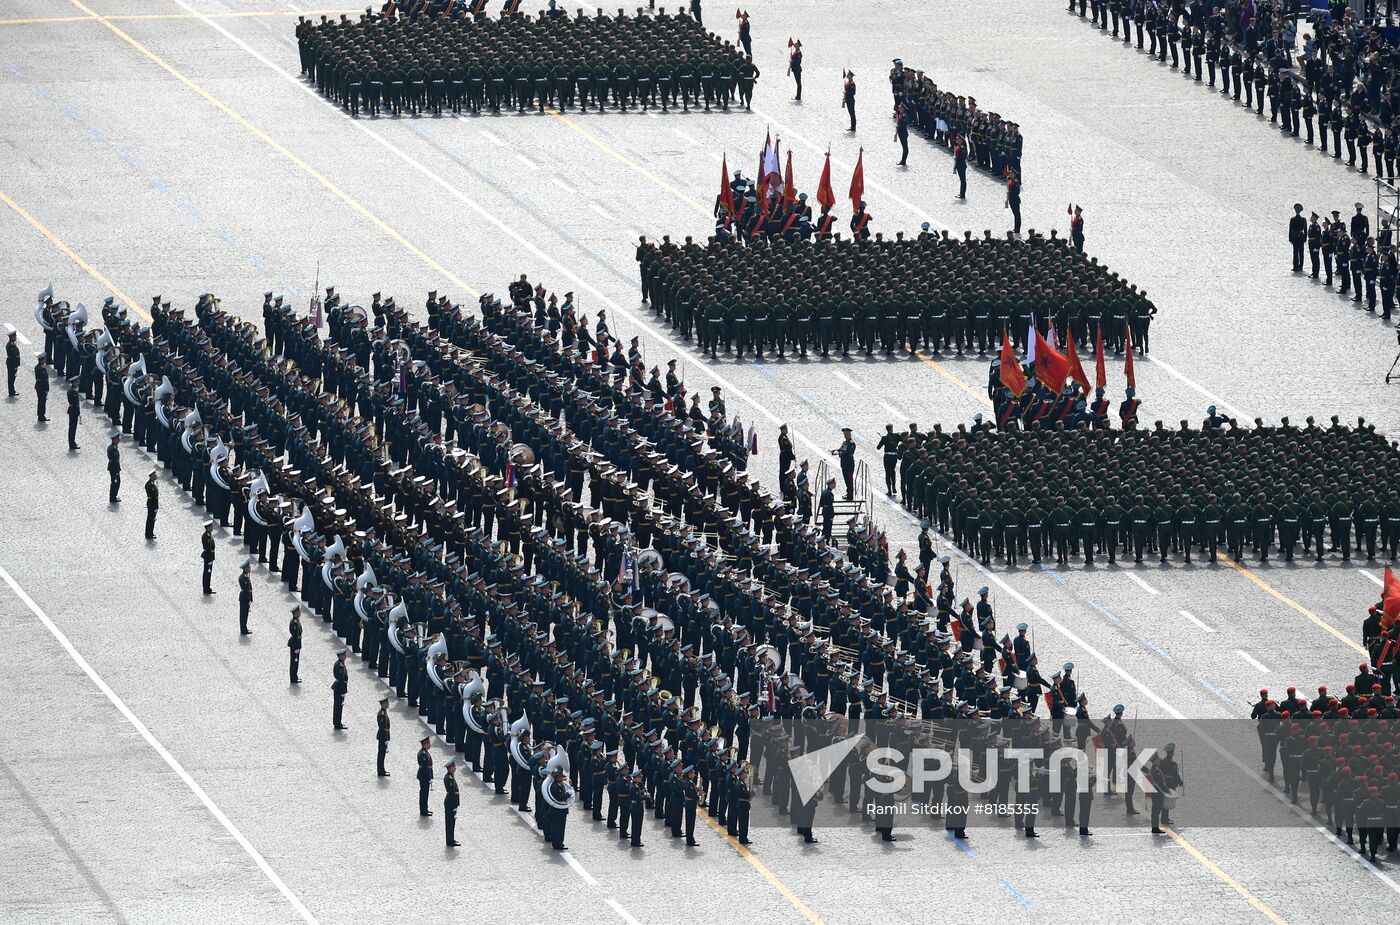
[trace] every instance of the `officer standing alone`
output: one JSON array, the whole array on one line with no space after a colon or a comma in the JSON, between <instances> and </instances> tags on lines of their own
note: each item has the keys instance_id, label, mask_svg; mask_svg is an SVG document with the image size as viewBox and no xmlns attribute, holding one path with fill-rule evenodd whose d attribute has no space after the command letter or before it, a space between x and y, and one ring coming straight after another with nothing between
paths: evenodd
<instances>
[{"instance_id":1,"label":"officer standing alone","mask_svg":"<svg viewBox=\"0 0 1400 925\"><path fill-rule=\"evenodd\" d=\"M119 493L121 482L121 470L119 444L120 436L120 430L112 430L110 436L110 442L107 452L107 467L110 481L109 492L109 504L115 504L120 502Z\"/></svg>"},{"instance_id":2,"label":"officer standing alone","mask_svg":"<svg viewBox=\"0 0 1400 925\"><path fill-rule=\"evenodd\" d=\"M80 448L76 441L76 434L81 412L81 397L78 391L76 380L69 382L67 393L68 436L69 450L74 452Z\"/></svg>"},{"instance_id":3,"label":"officer standing alone","mask_svg":"<svg viewBox=\"0 0 1400 925\"><path fill-rule=\"evenodd\" d=\"M17 339L17 332L10 331L7 338L6 349L7 393L8 397L16 397L18 394L15 387L16 377L21 364Z\"/></svg>"},{"instance_id":4,"label":"officer standing alone","mask_svg":"<svg viewBox=\"0 0 1400 925\"><path fill-rule=\"evenodd\" d=\"M843 93L843 105L847 110L850 122L848 132L855 133L857 126L855 111L856 86L853 72L843 71L844 82Z\"/></svg>"},{"instance_id":5,"label":"officer standing alone","mask_svg":"<svg viewBox=\"0 0 1400 925\"><path fill-rule=\"evenodd\" d=\"M838 457L845 488L845 501L853 500L856 445L852 438L852 428L842 428L843 441L839 448L832 453Z\"/></svg>"},{"instance_id":6,"label":"officer standing alone","mask_svg":"<svg viewBox=\"0 0 1400 925\"><path fill-rule=\"evenodd\" d=\"M390 718L388 713L389 697L387 694L380 698L379 709L376 717L377 727L377 777L387 777L391 774L385 769L385 762L390 735Z\"/></svg>"},{"instance_id":7,"label":"officer standing alone","mask_svg":"<svg viewBox=\"0 0 1400 925\"><path fill-rule=\"evenodd\" d=\"M342 721L344 701L348 688L348 670L346 666L347 647L341 646L336 651L336 660L333 665L333 726L335 730L344 730L348 728Z\"/></svg>"},{"instance_id":8,"label":"officer standing alone","mask_svg":"<svg viewBox=\"0 0 1400 925\"><path fill-rule=\"evenodd\" d=\"M240 635L251 635L252 631L248 627L248 619L253 598L253 594L250 574L254 559L250 558L243 563L238 580L239 592L239 615Z\"/></svg>"},{"instance_id":9,"label":"officer standing alone","mask_svg":"<svg viewBox=\"0 0 1400 925\"><path fill-rule=\"evenodd\" d=\"M49 385L45 354L41 351L36 354L36 364L34 369L37 410L37 422L47 422L46 408L49 389Z\"/></svg>"},{"instance_id":10,"label":"officer standing alone","mask_svg":"<svg viewBox=\"0 0 1400 925\"><path fill-rule=\"evenodd\" d=\"M460 803L459 788L455 777L456 757L448 759L443 781L445 792L444 800L446 848L460 847L460 843L455 840L455 827L457 810Z\"/></svg>"},{"instance_id":11,"label":"officer standing alone","mask_svg":"<svg viewBox=\"0 0 1400 925\"><path fill-rule=\"evenodd\" d=\"M215 560L215 543L212 532L214 523L213 519L203 522L204 532L201 538L202 551L201 553L202 565L203 595L209 595L217 594L211 586L213 564Z\"/></svg>"},{"instance_id":12,"label":"officer standing alone","mask_svg":"<svg viewBox=\"0 0 1400 925\"><path fill-rule=\"evenodd\" d=\"M289 637L287 643L289 651L289 683L294 684L299 684L299 661L302 644L302 635L303 631L300 620L300 611L299 606L293 606L291 610L291 615L288 628Z\"/></svg>"},{"instance_id":13,"label":"officer standing alone","mask_svg":"<svg viewBox=\"0 0 1400 925\"><path fill-rule=\"evenodd\" d=\"M428 801L430 786L433 776L433 761L429 747L431 736L424 736L421 740L419 753L417 755L417 779L419 783L419 805L420 817L427 817L433 815L428 806Z\"/></svg>"},{"instance_id":14,"label":"officer standing alone","mask_svg":"<svg viewBox=\"0 0 1400 925\"><path fill-rule=\"evenodd\" d=\"M954 159L953 172L959 177L959 188L958 199L966 200L967 176L967 156L965 139L960 136L955 136L954 145Z\"/></svg>"},{"instance_id":15,"label":"officer standing alone","mask_svg":"<svg viewBox=\"0 0 1400 925\"><path fill-rule=\"evenodd\" d=\"M147 516L146 521L145 536L146 540L153 540L157 538L154 530L156 518L159 507L158 487L156 482L157 470L151 469L145 487Z\"/></svg>"}]
</instances>

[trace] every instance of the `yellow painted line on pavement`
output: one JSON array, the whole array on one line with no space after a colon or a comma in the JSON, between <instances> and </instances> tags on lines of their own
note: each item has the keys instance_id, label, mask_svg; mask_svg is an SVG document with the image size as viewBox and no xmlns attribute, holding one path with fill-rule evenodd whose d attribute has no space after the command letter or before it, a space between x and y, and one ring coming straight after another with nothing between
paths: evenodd
<instances>
[{"instance_id":1,"label":"yellow painted line on pavement","mask_svg":"<svg viewBox=\"0 0 1400 925\"><path fill-rule=\"evenodd\" d=\"M975 400L986 407L993 407L991 400L983 393L978 391L972 386L946 368L943 364L928 357L919 351L914 351L914 355L924 363L932 367L942 376L969 395Z\"/></svg>"},{"instance_id":2,"label":"yellow painted line on pavement","mask_svg":"<svg viewBox=\"0 0 1400 925\"><path fill-rule=\"evenodd\" d=\"M797 910L813 925L825 925L824 920L794 893L759 859L707 813L699 813L708 826L718 834Z\"/></svg>"},{"instance_id":3,"label":"yellow painted line on pavement","mask_svg":"<svg viewBox=\"0 0 1400 925\"><path fill-rule=\"evenodd\" d=\"M1171 839L1219 879L1230 887L1255 909L1275 925L1289 925L1285 920L1249 890L1220 868L1169 826L1163 826L1164 831Z\"/></svg>"},{"instance_id":4,"label":"yellow painted line on pavement","mask_svg":"<svg viewBox=\"0 0 1400 925\"><path fill-rule=\"evenodd\" d=\"M1228 556L1220 556L1226 563L1268 594L1309 619L1314 623L1363 656L1369 655L1366 649L1346 634L1325 621L1316 614L1293 599L1274 588L1258 576L1254 572Z\"/></svg>"},{"instance_id":5,"label":"yellow painted line on pavement","mask_svg":"<svg viewBox=\"0 0 1400 925\"><path fill-rule=\"evenodd\" d=\"M31 226L66 256L72 260L84 271L108 290L138 315L149 323L151 316L140 306L103 274L85 260L30 213L4 192L0 190L0 201Z\"/></svg>"},{"instance_id":6,"label":"yellow painted line on pavement","mask_svg":"<svg viewBox=\"0 0 1400 925\"><path fill-rule=\"evenodd\" d=\"M307 162L213 95L133 37L106 19L99 18L100 23L149 60L258 138L411 253L444 277L475 298L480 293L443 265L411 242L407 238L348 193L326 177ZM96 15L80 0L69 0L73 5L89 15Z\"/></svg>"}]
</instances>

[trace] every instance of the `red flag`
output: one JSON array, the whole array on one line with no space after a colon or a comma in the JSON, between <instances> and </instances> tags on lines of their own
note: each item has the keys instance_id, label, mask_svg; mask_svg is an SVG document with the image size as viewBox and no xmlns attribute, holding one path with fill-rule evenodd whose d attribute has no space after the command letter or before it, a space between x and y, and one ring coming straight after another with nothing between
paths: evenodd
<instances>
[{"instance_id":1,"label":"red flag","mask_svg":"<svg viewBox=\"0 0 1400 925\"><path fill-rule=\"evenodd\" d=\"M1018 397L1023 393L1026 387L1027 381L1007 334L1004 329L1001 352L999 376L1002 384Z\"/></svg>"},{"instance_id":2,"label":"red flag","mask_svg":"<svg viewBox=\"0 0 1400 925\"><path fill-rule=\"evenodd\" d=\"M1396 578L1389 566L1386 566L1384 574L1382 597L1382 606L1384 622L1393 622L1400 614L1400 579Z\"/></svg>"},{"instance_id":3,"label":"red flag","mask_svg":"<svg viewBox=\"0 0 1400 925\"><path fill-rule=\"evenodd\" d=\"M787 153L783 191L783 199L785 203L790 204L796 202L797 193L795 187L793 171L793 163L791 149Z\"/></svg>"},{"instance_id":4,"label":"red flag","mask_svg":"<svg viewBox=\"0 0 1400 925\"><path fill-rule=\"evenodd\" d=\"M1134 367L1133 348L1130 328L1126 328L1125 333L1126 355L1125 353L1124 368L1125 376L1128 386L1135 389L1135 376Z\"/></svg>"},{"instance_id":5,"label":"red flag","mask_svg":"<svg viewBox=\"0 0 1400 925\"><path fill-rule=\"evenodd\" d=\"M1036 341L1035 367L1037 379L1057 394L1062 391L1069 371L1069 362L1066 357L1053 348L1037 330L1035 337Z\"/></svg>"},{"instance_id":6,"label":"red flag","mask_svg":"<svg viewBox=\"0 0 1400 925\"><path fill-rule=\"evenodd\" d=\"M1090 390L1089 381L1078 354L1078 349L1074 341L1072 329L1066 329L1065 354L1068 361L1069 373L1069 378L1080 384L1087 394Z\"/></svg>"},{"instance_id":7,"label":"red flag","mask_svg":"<svg viewBox=\"0 0 1400 925\"><path fill-rule=\"evenodd\" d=\"M849 199L851 200L853 212L859 212L860 204L863 199L864 188L863 169L863 148L861 148L852 178L849 190Z\"/></svg>"},{"instance_id":8,"label":"red flag","mask_svg":"<svg viewBox=\"0 0 1400 925\"><path fill-rule=\"evenodd\" d=\"M1105 362L1101 326L1096 329L1096 369L1095 384L1097 388L1105 388L1106 384L1106 379Z\"/></svg>"},{"instance_id":9,"label":"red flag","mask_svg":"<svg viewBox=\"0 0 1400 925\"><path fill-rule=\"evenodd\" d=\"M816 194L818 202L824 211L829 211L834 204L834 194L831 184L831 169L830 156L828 151Z\"/></svg>"},{"instance_id":10,"label":"red flag","mask_svg":"<svg viewBox=\"0 0 1400 925\"><path fill-rule=\"evenodd\" d=\"M729 216L727 222L732 222L735 216L735 205L729 181L729 174L727 166L727 155L722 160L721 186L719 196L719 203L726 208Z\"/></svg>"}]
</instances>

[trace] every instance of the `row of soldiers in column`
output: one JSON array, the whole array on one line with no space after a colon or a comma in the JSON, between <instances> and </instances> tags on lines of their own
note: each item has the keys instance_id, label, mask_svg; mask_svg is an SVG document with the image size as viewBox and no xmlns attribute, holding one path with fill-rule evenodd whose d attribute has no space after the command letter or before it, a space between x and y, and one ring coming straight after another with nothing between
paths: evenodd
<instances>
[{"instance_id":1,"label":"row of soldiers in column","mask_svg":"<svg viewBox=\"0 0 1400 925\"><path fill-rule=\"evenodd\" d=\"M410 114L534 108L606 109L696 107L728 109L735 99L748 106L759 71L748 54L711 34L681 8L675 12L638 10L636 16L605 16L601 7L589 18L581 8L572 19L552 5L539 18L504 13L500 19L401 21L389 17L311 21L301 16L296 29L302 71L324 94L352 112Z\"/></svg>"},{"instance_id":2,"label":"row of soldiers in column","mask_svg":"<svg viewBox=\"0 0 1400 925\"><path fill-rule=\"evenodd\" d=\"M1298 696L1296 687L1289 687L1283 700L1272 699L1268 689L1261 689L1251 715L1257 724L1263 772L1270 782L1278 782L1294 805L1306 799L1310 814L1324 819L1335 835L1375 862L1378 852L1395 853L1400 846L1400 743L1396 736L1396 720L1400 718L1395 695L1400 678L1396 655L1400 648L1400 624L1384 616L1384 603L1372 606L1361 630L1369 654L1340 698L1330 694L1327 685L1319 686L1313 699Z\"/></svg>"},{"instance_id":3,"label":"row of soldiers in column","mask_svg":"<svg viewBox=\"0 0 1400 925\"><path fill-rule=\"evenodd\" d=\"M1003 119L998 113L981 110L974 97L957 95L941 89L925 72L905 66L901 59L894 59L889 75L895 110L902 108L909 124L922 130L935 142L953 151L960 141L967 145L967 160L1000 179L1012 172L1019 178L1023 178L1022 167L1023 139L1018 124Z\"/></svg>"},{"instance_id":4,"label":"row of soldiers in column","mask_svg":"<svg viewBox=\"0 0 1400 925\"><path fill-rule=\"evenodd\" d=\"M643 297L659 315L711 357L723 353L785 356L788 349L805 357L809 347L823 355L922 349L936 353L996 350L1001 332L1009 329L1021 349L1033 318L1046 330L1052 320L1059 331L1074 330L1079 344L1093 343L1093 332L1102 328L1107 347L1121 353L1129 337L1140 353L1149 350L1151 321L1157 310L1144 291L1071 248L1053 232L1047 239L1032 232L1025 241L965 237L960 240L933 233L926 225L915 238L851 240L743 240L715 237L701 246L688 237L679 245L666 236L656 245L642 238L637 249Z\"/></svg>"},{"instance_id":5,"label":"row of soldiers in column","mask_svg":"<svg viewBox=\"0 0 1400 925\"><path fill-rule=\"evenodd\" d=\"M1302 204L1294 204L1294 217L1290 219L1289 236L1293 257L1293 272L1305 272L1305 252L1310 263L1310 279L1317 279L1325 273L1325 285L1332 286L1336 271L1338 296L1351 294L1353 304L1364 304L1368 312L1375 313L1379 291L1382 320L1389 320L1394 312L1396 287L1400 279L1400 256L1389 217L1382 217L1374 236L1362 203L1354 203L1355 211L1348 222L1337 209L1322 218L1314 211L1304 218Z\"/></svg>"},{"instance_id":6,"label":"row of soldiers in column","mask_svg":"<svg viewBox=\"0 0 1400 925\"><path fill-rule=\"evenodd\" d=\"M1111 17L1115 38L1121 24L1124 45L1131 41L1131 26L1136 28L1136 46L1142 50L1146 34L1149 53L1164 62L1169 54L1174 68L1180 64L1184 75L1200 82L1206 74L1213 89L1219 69L1221 95L1230 95L1261 115L1267 97L1271 122L1296 138L1305 127L1307 144L1314 144L1314 117L1317 121L1318 150L1327 154L1330 130L1332 159L1340 159L1345 142L1349 166L1354 166L1359 155L1361 172L1368 172L1370 154L1378 176L1395 177L1395 162L1400 156L1400 130L1392 100L1395 66L1393 47L1380 30L1352 21L1318 22L1316 31L1298 62L1292 60L1295 33L1291 19L1276 17L1272 23L1230 24L1224 7L1195 0L1104 0L1095 4L1093 21L1106 31Z\"/></svg>"},{"instance_id":7,"label":"row of soldiers in column","mask_svg":"<svg viewBox=\"0 0 1400 925\"><path fill-rule=\"evenodd\" d=\"M1319 562L1330 551L1348 562L1353 553L1394 558L1400 545L1400 492L1372 488L1373 473L1394 465L1400 449L1363 420L1354 428L1343 427L1334 416L1330 427L1293 427L1285 417L1278 426L1244 428L1210 408L1200 429L1167 430L1158 421L1151 430L993 430L989 428L919 431L913 425L898 443L899 493L904 504L985 564L999 556L1009 565L1028 555L1033 563L1053 553L1059 565L1081 555L1091 564L1096 554L1115 562L1120 548L1141 563L1144 553L1182 554L1188 563L1194 551L1214 561L1222 544L1232 558L1244 559L1246 547L1263 562L1274 548L1291 562L1299 544Z\"/></svg>"}]
</instances>

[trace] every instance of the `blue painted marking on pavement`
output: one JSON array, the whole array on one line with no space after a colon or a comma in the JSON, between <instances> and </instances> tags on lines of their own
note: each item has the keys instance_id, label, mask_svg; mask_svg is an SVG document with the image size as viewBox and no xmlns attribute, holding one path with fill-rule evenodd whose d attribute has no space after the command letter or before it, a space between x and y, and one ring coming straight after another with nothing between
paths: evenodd
<instances>
[{"instance_id":1,"label":"blue painted marking on pavement","mask_svg":"<svg viewBox=\"0 0 1400 925\"><path fill-rule=\"evenodd\" d=\"M1024 907L1029 908L1033 905L1032 901L1007 881L1002 879L997 882L1014 896Z\"/></svg>"},{"instance_id":2,"label":"blue painted marking on pavement","mask_svg":"<svg viewBox=\"0 0 1400 925\"><path fill-rule=\"evenodd\" d=\"M229 247L237 247L237 241L231 236L229 232L222 228L217 228L216 233Z\"/></svg>"},{"instance_id":3,"label":"blue painted marking on pavement","mask_svg":"<svg viewBox=\"0 0 1400 925\"><path fill-rule=\"evenodd\" d=\"M976 852L964 841L956 837L951 831L945 830L945 836L962 851L966 854L972 857L976 857Z\"/></svg>"},{"instance_id":4,"label":"blue painted marking on pavement","mask_svg":"<svg viewBox=\"0 0 1400 925\"><path fill-rule=\"evenodd\" d=\"M766 363L755 358L750 358L749 362L763 373L770 378L777 378L777 375L770 369Z\"/></svg>"},{"instance_id":5,"label":"blue painted marking on pavement","mask_svg":"<svg viewBox=\"0 0 1400 925\"><path fill-rule=\"evenodd\" d=\"M529 199L522 194L516 193L514 197L518 203L522 204L522 207L532 212L538 211L538 207Z\"/></svg>"},{"instance_id":6,"label":"blue painted marking on pavement","mask_svg":"<svg viewBox=\"0 0 1400 925\"><path fill-rule=\"evenodd\" d=\"M294 284L284 281L282 285L285 291L295 297L299 298L302 294L302 290Z\"/></svg>"},{"instance_id":7,"label":"blue painted marking on pavement","mask_svg":"<svg viewBox=\"0 0 1400 925\"><path fill-rule=\"evenodd\" d=\"M251 264L261 271L266 272L268 269L266 265L258 255L249 255L248 259Z\"/></svg>"},{"instance_id":8,"label":"blue painted marking on pavement","mask_svg":"<svg viewBox=\"0 0 1400 925\"><path fill-rule=\"evenodd\" d=\"M61 107L60 111L62 112L75 122L81 123L82 121L81 117L67 105Z\"/></svg>"},{"instance_id":9,"label":"blue painted marking on pavement","mask_svg":"<svg viewBox=\"0 0 1400 925\"><path fill-rule=\"evenodd\" d=\"M122 152L121 155L122 159L130 166L135 169L140 169L140 165L136 158L127 152Z\"/></svg>"},{"instance_id":10,"label":"blue painted marking on pavement","mask_svg":"<svg viewBox=\"0 0 1400 925\"><path fill-rule=\"evenodd\" d=\"M448 154L455 159L461 161L465 161L465 155L457 149L452 147L449 147L445 149Z\"/></svg>"},{"instance_id":11,"label":"blue painted marking on pavement","mask_svg":"<svg viewBox=\"0 0 1400 925\"><path fill-rule=\"evenodd\" d=\"M95 137L97 141L104 144L109 143L110 139L99 129L93 126L90 130L91 134Z\"/></svg>"},{"instance_id":12,"label":"blue painted marking on pavement","mask_svg":"<svg viewBox=\"0 0 1400 925\"><path fill-rule=\"evenodd\" d=\"M5 66L15 77L23 78L25 75L13 65L7 62Z\"/></svg>"},{"instance_id":13,"label":"blue painted marking on pavement","mask_svg":"<svg viewBox=\"0 0 1400 925\"><path fill-rule=\"evenodd\" d=\"M36 93L47 100L52 98L48 90L42 84L36 84L32 86Z\"/></svg>"},{"instance_id":14,"label":"blue painted marking on pavement","mask_svg":"<svg viewBox=\"0 0 1400 925\"><path fill-rule=\"evenodd\" d=\"M1174 658L1144 636L1140 636L1139 639L1142 644L1152 650L1165 659L1169 661L1174 661Z\"/></svg>"},{"instance_id":15,"label":"blue painted marking on pavement","mask_svg":"<svg viewBox=\"0 0 1400 925\"><path fill-rule=\"evenodd\" d=\"M1197 676L1198 682L1208 690L1227 703L1233 703L1232 699L1223 692L1205 680L1204 678Z\"/></svg>"},{"instance_id":16,"label":"blue painted marking on pavement","mask_svg":"<svg viewBox=\"0 0 1400 925\"><path fill-rule=\"evenodd\" d=\"M1041 571L1048 575L1059 584L1062 586L1066 586L1066 580L1053 569L1042 562L1038 565Z\"/></svg>"},{"instance_id":17,"label":"blue painted marking on pavement","mask_svg":"<svg viewBox=\"0 0 1400 925\"><path fill-rule=\"evenodd\" d=\"M820 409L820 405L811 398L812 397L800 390L794 390L795 394L806 404L814 408Z\"/></svg>"},{"instance_id":18,"label":"blue painted marking on pavement","mask_svg":"<svg viewBox=\"0 0 1400 925\"><path fill-rule=\"evenodd\" d=\"M149 179L150 185L161 192L169 192L169 189L160 179L153 177Z\"/></svg>"},{"instance_id":19,"label":"blue painted marking on pavement","mask_svg":"<svg viewBox=\"0 0 1400 925\"><path fill-rule=\"evenodd\" d=\"M499 186L499 182L495 176L487 171L476 167L477 174L488 183L493 186Z\"/></svg>"},{"instance_id":20,"label":"blue painted marking on pavement","mask_svg":"<svg viewBox=\"0 0 1400 925\"><path fill-rule=\"evenodd\" d=\"M1113 622L1118 623L1120 620L1093 598L1084 598L1091 606Z\"/></svg>"},{"instance_id":21,"label":"blue painted marking on pavement","mask_svg":"<svg viewBox=\"0 0 1400 925\"><path fill-rule=\"evenodd\" d=\"M202 217L196 209L192 205L187 202L181 202L179 205L182 211L189 215L197 221L202 221Z\"/></svg>"},{"instance_id":22,"label":"blue painted marking on pavement","mask_svg":"<svg viewBox=\"0 0 1400 925\"><path fill-rule=\"evenodd\" d=\"M569 228L556 221L551 221L551 226L562 236L572 240L576 238L576 234Z\"/></svg>"}]
</instances>

